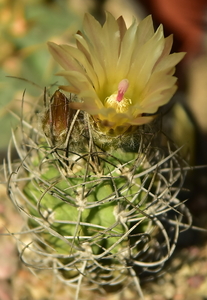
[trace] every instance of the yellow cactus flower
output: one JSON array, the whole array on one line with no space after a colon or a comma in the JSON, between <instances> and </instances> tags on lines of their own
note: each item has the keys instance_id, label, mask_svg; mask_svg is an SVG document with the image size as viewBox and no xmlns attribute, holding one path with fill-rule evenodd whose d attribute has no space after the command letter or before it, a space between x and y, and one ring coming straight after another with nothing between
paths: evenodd
<instances>
[{"instance_id":1,"label":"yellow cactus flower","mask_svg":"<svg viewBox=\"0 0 207 300\"><path fill-rule=\"evenodd\" d=\"M77 48L69 45L57 45L51 42L48 43L49 49L54 58L64 69L58 75L64 76L69 83L69 86L61 86L62 89L77 94L80 101L72 104L73 108L84 110L91 115L97 129L106 134L114 136L124 133L132 126L142 125L151 121L159 107L167 103L176 91L176 82L177 78L173 76L175 69L175 65L184 57L185 53L176 53L170 54L173 39L172 35L166 38L164 36L162 24L155 33L151 16L147 17L138 24L136 20L132 22L131 26L127 29L124 19L120 16L117 20L109 13L107 13L105 22L102 27L97 20L89 14L85 15L82 32L79 31L75 36L76 38Z\"/></svg>"}]
</instances>

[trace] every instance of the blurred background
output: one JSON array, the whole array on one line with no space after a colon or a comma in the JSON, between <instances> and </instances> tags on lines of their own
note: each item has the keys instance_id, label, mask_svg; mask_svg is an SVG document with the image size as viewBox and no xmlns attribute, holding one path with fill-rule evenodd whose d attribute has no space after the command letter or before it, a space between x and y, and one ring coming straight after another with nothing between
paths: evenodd
<instances>
[{"instance_id":1,"label":"blurred background","mask_svg":"<svg viewBox=\"0 0 207 300\"><path fill-rule=\"evenodd\" d=\"M128 26L132 23L132 16L141 19L152 13L155 27L162 23L165 30L165 35L174 34L174 41L173 52L184 51L188 53L177 69L178 85L178 90L170 105L171 111L165 118L171 120L170 135L178 145L187 144L191 157L189 162L193 165L207 165L207 0L103 0L0 0L0 95L0 156L1 164L6 156L7 148L11 134L11 129L18 125L18 119L14 116L20 114L22 97L25 90L24 102L25 100L24 113L27 113L27 101L36 101L44 93L44 87L51 87L51 95L58 85L58 79L55 74L59 68L51 57L47 49L46 42L50 40L57 43L74 43L73 35L82 25L83 16L85 12L90 12L103 24L105 16L104 11L109 11L116 17L123 15ZM207 254L206 235L196 233L191 233L180 242L182 249L177 253L170 272L158 283L152 283L145 287L146 300L164 300L168 299L179 300L202 300L207 299ZM16 252L15 239L1 236L0 241L0 300L53 299L71 299L69 291L58 283L54 283L55 289L51 289L51 279L49 274L39 274L35 277L30 271L22 266ZM194 215L195 225L207 228L207 169L203 168L193 172L189 177L186 184L191 191L188 202L189 208ZM12 207L6 195L6 186L0 186L0 233L6 232L7 227L10 232L17 232L22 227L22 221L19 215ZM121 295L95 296L95 299L137 299L131 291L124 291ZM91 299L91 293L85 293L85 299Z\"/></svg>"}]
</instances>

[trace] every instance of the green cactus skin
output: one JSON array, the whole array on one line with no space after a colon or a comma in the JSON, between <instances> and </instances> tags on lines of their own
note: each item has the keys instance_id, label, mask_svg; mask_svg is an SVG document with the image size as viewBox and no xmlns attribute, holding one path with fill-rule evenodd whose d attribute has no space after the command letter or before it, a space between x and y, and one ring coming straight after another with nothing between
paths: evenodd
<instances>
[{"instance_id":1,"label":"green cactus skin","mask_svg":"<svg viewBox=\"0 0 207 300\"><path fill-rule=\"evenodd\" d=\"M54 102L50 101L48 109L42 119L44 132L37 127L38 114L34 114L30 121L21 121L21 125L13 137L13 143L19 156L20 164L11 163L10 150L8 156L8 188L10 197L19 210L26 216L26 227L22 230L30 233L31 245L22 241L20 249L22 260L31 267L38 268L50 268L62 281L71 286L77 288L76 299L78 299L80 287L105 288L114 286L118 289L133 282L142 296L138 281L150 274L158 272L173 253L178 236L180 227L184 216L191 221L187 208L177 197L182 187L185 176L187 164L180 157L178 149L158 130L156 125L147 125L131 129L124 135L117 137L107 137L98 132L86 113L71 110L69 100L58 90L58 96L65 100L61 102L67 106L62 124L54 123L55 117L62 112L62 108L54 112Z\"/></svg>"}]
</instances>

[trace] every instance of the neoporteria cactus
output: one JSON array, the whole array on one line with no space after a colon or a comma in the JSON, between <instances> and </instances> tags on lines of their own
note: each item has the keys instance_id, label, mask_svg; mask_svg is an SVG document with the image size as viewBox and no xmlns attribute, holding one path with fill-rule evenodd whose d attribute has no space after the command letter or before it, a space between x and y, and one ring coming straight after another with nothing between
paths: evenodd
<instances>
[{"instance_id":1,"label":"neoporteria cactus","mask_svg":"<svg viewBox=\"0 0 207 300\"><path fill-rule=\"evenodd\" d=\"M26 222L25 233L30 233L30 242L21 241L20 245L21 257L31 267L51 269L59 279L76 289L76 300L81 287L109 289L114 285L117 289L134 283L141 297L140 280L146 276L158 272L173 253L183 219L190 220L186 207L178 198L185 176L186 164L179 154L179 150L165 137L156 121L150 124L158 107L166 103L175 91L174 65L182 58L183 54L169 54L171 46L171 38L164 39L162 27L154 34L151 18L147 18L139 24L134 22L128 30L122 18L115 20L109 13L105 24L102 28L91 16L86 15L84 23L84 31L76 35L78 49L64 45L49 44L50 52L66 70L60 73L69 81L70 85L60 87L72 93L69 98L58 89L50 99L43 115L33 112L30 118L22 120L19 128L13 135L13 142L21 162L15 165L8 154L7 178L9 194L14 203L25 216ZM44 108L40 102L37 111L42 112ZM108 54L110 42L113 46Z\"/></svg>"}]
</instances>

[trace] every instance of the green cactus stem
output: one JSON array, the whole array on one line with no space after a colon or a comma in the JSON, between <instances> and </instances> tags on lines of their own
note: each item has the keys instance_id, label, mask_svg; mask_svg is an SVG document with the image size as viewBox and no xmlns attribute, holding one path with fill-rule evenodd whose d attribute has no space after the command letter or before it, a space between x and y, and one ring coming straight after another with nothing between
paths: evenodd
<instances>
[{"instance_id":1,"label":"green cactus stem","mask_svg":"<svg viewBox=\"0 0 207 300\"><path fill-rule=\"evenodd\" d=\"M21 120L19 128L14 132L8 153L7 179L10 198L26 218L24 232L30 235L30 241L24 241L24 233L20 237L20 251L22 260L31 267L39 269L50 269L61 280L68 285L77 289L76 299L78 299L80 287L108 289L114 286L118 289L133 283L142 297L139 281L160 271L171 256L174 250L184 218L190 226L191 219L185 204L178 199L179 192L182 188L187 167L187 163L180 157L179 150L165 136L156 124L130 128L125 134L117 137L108 137L98 132L87 113L73 110L70 106L70 100L58 90L50 100L43 117L41 117L43 130L36 126L40 118L38 113L34 113L29 120ZM14 145L19 157L18 163L11 162L11 149ZM43 109L40 102L40 112Z\"/></svg>"}]
</instances>

